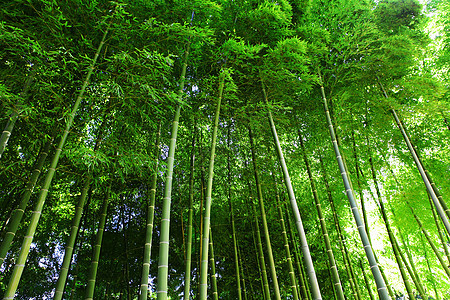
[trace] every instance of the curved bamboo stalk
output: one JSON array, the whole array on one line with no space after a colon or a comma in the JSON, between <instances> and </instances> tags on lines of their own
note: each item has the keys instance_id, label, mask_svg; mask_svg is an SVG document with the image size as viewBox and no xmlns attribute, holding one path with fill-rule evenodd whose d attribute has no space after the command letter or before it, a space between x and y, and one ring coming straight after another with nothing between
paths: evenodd
<instances>
[{"instance_id":1,"label":"curved bamboo stalk","mask_svg":"<svg viewBox=\"0 0 450 300\"><path fill-rule=\"evenodd\" d=\"M160 147L161 121L159 121L157 129L156 138L154 148L154 168L152 173L150 194L150 198L148 203L147 212L146 236L145 240L143 262L141 277L140 292L139 296L140 300L147 300L148 288L148 282L150 263L153 230L154 226L154 220L155 200L156 196L157 176L159 160L160 151Z\"/></svg>"},{"instance_id":2,"label":"curved bamboo stalk","mask_svg":"<svg viewBox=\"0 0 450 300\"><path fill-rule=\"evenodd\" d=\"M225 77L225 73L223 70L219 76L219 93L217 102L217 106L215 114L214 126L212 135L211 150L210 162L209 167L209 173L207 185L205 206L204 210L203 225L203 244L200 269L200 292L199 299L203 300L207 300L207 287L208 265L208 251L209 235L210 221L212 198L212 188L214 172L215 149L216 145L218 126L220 111L224 85Z\"/></svg>"},{"instance_id":3,"label":"curved bamboo stalk","mask_svg":"<svg viewBox=\"0 0 450 300\"><path fill-rule=\"evenodd\" d=\"M270 109L268 109L268 117L277 153L281 167L283 172L284 180L288 193L291 205L292 211L294 215L296 225L300 238L303 257L309 277L309 281L312 294L314 299L317 300L322 299L322 298L318 282L310 252L305 233L299 210L292 185L287 167L278 137L278 136ZM263 82L261 82L264 96L264 101L268 106L268 101L267 96Z\"/></svg>"},{"instance_id":4,"label":"curved bamboo stalk","mask_svg":"<svg viewBox=\"0 0 450 300\"><path fill-rule=\"evenodd\" d=\"M88 72L83 82L80 92L77 97L71 113L69 114L64 132L59 142L46 177L34 210L32 214L29 227L23 241L21 249L5 293L4 299L13 299L19 283L28 255L31 245L42 211L51 183L55 173L58 162L71 127L87 86L88 86L93 71L101 50L106 41L106 37L109 31L109 25L108 28L104 33L101 42L89 67Z\"/></svg>"},{"instance_id":5,"label":"curved bamboo stalk","mask_svg":"<svg viewBox=\"0 0 450 300\"><path fill-rule=\"evenodd\" d=\"M380 299L385 300L389 300L389 296L387 290L386 285L381 274L366 232L354 198L353 192L350 185L350 181L345 169L336 140L333 126L331 122L331 118L328 109L327 102L321 76L319 71L320 88L322 95L324 107L330 134L337 160L342 177L346 192L356 224L357 224L359 234L364 247L365 253L370 265L373 276L377 285L377 289Z\"/></svg>"}]
</instances>

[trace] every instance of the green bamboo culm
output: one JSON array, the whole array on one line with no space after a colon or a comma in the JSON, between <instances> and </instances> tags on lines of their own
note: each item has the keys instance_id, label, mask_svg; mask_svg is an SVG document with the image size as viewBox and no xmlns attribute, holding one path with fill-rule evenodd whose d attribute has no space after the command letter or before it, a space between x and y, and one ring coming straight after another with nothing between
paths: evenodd
<instances>
[{"instance_id":1,"label":"green bamboo culm","mask_svg":"<svg viewBox=\"0 0 450 300\"><path fill-rule=\"evenodd\" d=\"M304 162L306 167L314 200L320 223L322 234L327 252L329 262L332 276L333 284L336 291L336 295L339 300L343 300L345 299L342 287L333 252L326 225L324 216L323 215L319 198L313 177L312 178L312 173L307 156L306 152L306 148L304 144L302 135L299 129L299 136L300 144L302 149Z\"/></svg>"},{"instance_id":2,"label":"green bamboo culm","mask_svg":"<svg viewBox=\"0 0 450 300\"><path fill-rule=\"evenodd\" d=\"M381 300L390 300L386 285L382 276L376 260L366 232L364 228L364 224L361 218L354 196L353 191L350 184L350 180L346 171L345 168L336 139L334 130L329 112L323 84L320 72L318 72L321 93L326 117L330 135L337 161L342 177L346 192L357 227L368 260L377 286L378 295Z\"/></svg>"},{"instance_id":3,"label":"green bamboo culm","mask_svg":"<svg viewBox=\"0 0 450 300\"><path fill-rule=\"evenodd\" d=\"M407 277L402 260L398 246L396 238L393 233L385 210L380 189L378 183L378 181L374 167L371 151L369 149L369 162L371 170L373 181L375 188L379 207L388 235L390 243L394 253L395 259L399 268L406 290L410 299L414 299L413 291Z\"/></svg>"},{"instance_id":4,"label":"green bamboo culm","mask_svg":"<svg viewBox=\"0 0 450 300\"><path fill-rule=\"evenodd\" d=\"M255 249L257 255L257 259L260 272L261 282L263 295L265 300L270 300L270 293L265 262L261 239L260 232L255 205L251 196L251 185L249 180L247 178L247 182L249 194L249 202L252 207L251 207L253 214L253 223L255 224L254 228L252 225L252 232Z\"/></svg>"},{"instance_id":5,"label":"green bamboo culm","mask_svg":"<svg viewBox=\"0 0 450 300\"><path fill-rule=\"evenodd\" d=\"M281 296L279 287L273 255L270 238L264 204L262 191L261 184L259 180L257 164L255 151L255 146L253 140L252 131L249 126L249 137L251 152L255 182L257 190L257 194L260 210L261 218L266 245L266 251L268 256L269 264L269 268L271 275L274 288L275 298L279 300L281 299Z\"/></svg>"},{"instance_id":6,"label":"green bamboo culm","mask_svg":"<svg viewBox=\"0 0 450 300\"><path fill-rule=\"evenodd\" d=\"M209 240L210 256L211 276L211 281L213 298L214 300L218 300L218 298L217 277L215 267L214 248L213 244L212 231L210 226L209 233Z\"/></svg>"},{"instance_id":7,"label":"green bamboo culm","mask_svg":"<svg viewBox=\"0 0 450 300\"><path fill-rule=\"evenodd\" d=\"M228 184L227 191L228 189L227 197L229 208L231 229L232 233L233 246L234 258L236 277L236 287L238 295L238 300L242 300L242 295L240 277L240 257L238 251L238 247L236 233L234 213L231 197L232 176L231 167L231 159L230 154L231 150L230 145L231 139L230 134L231 136L231 125L228 125L227 142L227 172Z\"/></svg>"},{"instance_id":8,"label":"green bamboo culm","mask_svg":"<svg viewBox=\"0 0 450 300\"><path fill-rule=\"evenodd\" d=\"M191 269L191 264L192 248L193 226L193 211L194 189L194 182L195 160L195 150L196 130L196 126L194 123L194 132L192 141L192 145L190 167L189 190L189 204L188 223L187 230L186 251L185 274L185 278L184 282L185 286L184 293L184 300L189 300L190 294Z\"/></svg>"},{"instance_id":9,"label":"green bamboo culm","mask_svg":"<svg viewBox=\"0 0 450 300\"><path fill-rule=\"evenodd\" d=\"M75 244L80 222L82 217L84 204L85 204L89 189L91 181L91 173L86 178L79 200L75 209L75 215L72 221L71 231L66 245L65 250L63 261L58 279L54 296L54 298L59 300L63 298L63 296L67 278L69 271L74 249Z\"/></svg>"},{"instance_id":10,"label":"green bamboo culm","mask_svg":"<svg viewBox=\"0 0 450 300\"><path fill-rule=\"evenodd\" d=\"M107 210L110 198L111 185L109 185L106 196L104 200L101 208L100 217L97 234L96 235L96 239L95 244L93 248L93 254L88 275L88 280L86 289L85 294L85 300L93 300L95 287L96 279L97 272L101 249L103 236L104 231L106 222Z\"/></svg>"},{"instance_id":11,"label":"green bamboo culm","mask_svg":"<svg viewBox=\"0 0 450 300\"><path fill-rule=\"evenodd\" d=\"M57 147L43 185L36 203L35 208L32 214L29 227L23 241L19 255L5 293L4 299L14 299L15 294L26 262L29 251L37 226L52 180L54 176L61 153L73 123L77 111L94 70L95 65L100 54L101 50L105 43L107 35L109 31L109 25L104 33L93 59L88 69L88 72L85 78L72 110L68 117L65 129Z\"/></svg>"},{"instance_id":12,"label":"green bamboo culm","mask_svg":"<svg viewBox=\"0 0 450 300\"><path fill-rule=\"evenodd\" d=\"M171 199L173 175L174 159L176 144L179 120L181 112L181 104L179 104L176 110L173 122L169 147L169 151L167 161L167 173L165 182L164 195L162 206L160 243L158 268L157 283L157 300L165 300L169 297L167 296L168 282L168 271L170 228L170 215ZM177 93L179 101L181 102L186 77L187 61L189 55L190 45L190 41L188 41L182 65L179 88Z\"/></svg>"},{"instance_id":13,"label":"green bamboo culm","mask_svg":"<svg viewBox=\"0 0 450 300\"><path fill-rule=\"evenodd\" d=\"M268 116L271 129L278 157L282 170L286 187L288 192L289 198L297 229L299 234L303 256L309 278L310 287L314 300L318 300L322 298L317 278L314 267L309 248L306 238L306 234L302 222L301 217L297 203L292 185L278 136L270 109L268 109ZM268 100L263 81L261 82L265 104L268 105Z\"/></svg>"},{"instance_id":14,"label":"green bamboo culm","mask_svg":"<svg viewBox=\"0 0 450 300\"><path fill-rule=\"evenodd\" d=\"M291 285L292 293L294 300L298 300L300 298L299 295L300 294L297 288L297 282L293 266L292 259L290 251L289 243L287 235L285 223L283 215L283 211L276 180L274 180L275 184L276 195L278 215L279 215L279 220L282 232L283 239L286 258L288 264L289 274Z\"/></svg>"},{"instance_id":15,"label":"green bamboo culm","mask_svg":"<svg viewBox=\"0 0 450 300\"><path fill-rule=\"evenodd\" d=\"M151 250L153 229L155 204L156 194L157 178L158 166L160 151L159 142L160 144L161 122L159 120L158 124L154 148L153 158L154 160L154 167L152 171L150 192L147 210L146 236L145 240L142 272L141 279L140 291L139 300L146 300L148 293L148 281L150 264Z\"/></svg>"},{"instance_id":16,"label":"green bamboo culm","mask_svg":"<svg viewBox=\"0 0 450 300\"><path fill-rule=\"evenodd\" d=\"M0 247L0 266L3 264L4 260L14 238L23 216L26 208L30 199L37 181L42 171L45 162L51 147L52 141L50 140L46 142L46 143L38 158L28 182L18 207L12 212L10 219L6 227L6 232L4 238Z\"/></svg>"},{"instance_id":17,"label":"green bamboo culm","mask_svg":"<svg viewBox=\"0 0 450 300\"><path fill-rule=\"evenodd\" d=\"M212 187L214 172L214 167L215 151L218 127L220 110L224 86L225 76L225 70L222 70L219 76L219 91L215 116L211 145L211 153L209 167L209 172L206 193L205 203L204 207L203 226L203 244L201 256L200 273L200 283L199 288L200 290L199 299L203 300L207 300L207 287L208 265L208 252L209 234L211 210L212 198Z\"/></svg>"}]
</instances>

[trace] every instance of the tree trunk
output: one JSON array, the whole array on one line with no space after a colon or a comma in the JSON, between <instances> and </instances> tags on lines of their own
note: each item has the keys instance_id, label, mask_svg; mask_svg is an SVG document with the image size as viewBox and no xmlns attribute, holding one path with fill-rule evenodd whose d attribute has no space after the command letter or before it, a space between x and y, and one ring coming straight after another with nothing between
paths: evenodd
<instances>
[{"instance_id":1,"label":"tree trunk","mask_svg":"<svg viewBox=\"0 0 450 300\"><path fill-rule=\"evenodd\" d=\"M385 224L389 239L390 243L394 253L395 259L399 268L406 290L410 299L415 299L405 271L404 268L397 245L397 241L391 229L390 225L384 206L381 193L379 187L378 182L374 168L372 158L370 153L369 162L372 174L372 176L377 196L378 203L384 224Z\"/></svg>"},{"instance_id":2,"label":"tree trunk","mask_svg":"<svg viewBox=\"0 0 450 300\"><path fill-rule=\"evenodd\" d=\"M293 251L293 257L295 261L296 268L299 276L299 281L298 285L299 297L303 300L310 300L311 298L310 292L308 288L304 274L303 266L301 265L301 261L298 249L297 248L297 243L295 240L295 235L293 231L290 217L288 211L287 204L283 206L285 214L287 221L287 227L289 232L289 236L291 243Z\"/></svg>"},{"instance_id":3,"label":"tree trunk","mask_svg":"<svg viewBox=\"0 0 450 300\"><path fill-rule=\"evenodd\" d=\"M194 131L193 135L192 144L190 167L189 190L189 211L188 215L187 238L186 244L185 273L185 279L184 300L189 300L190 291L191 271L191 263L192 245L193 215L194 181L195 152L196 127L194 123ZM146 300L146 298L141 299Z\"/></svg>"},{"instance_id":4,"label":"tree trunk","mask_svg":"<svg viewBox=\"0 0 450 300\"><path fill-rule=\"evenodd\" d=\"M56 286L54 297L55 300L61 300L63 297L65 287L67 278L72 260L73 253L77 235L79 231L80 222L83 214L84 207L89 190L92 178L92 173L93 172L89 171L85 179L85 183L78 201L77 205L75 209L75 214L73 219L72 224L70 235L65 248L65 251L62 266L61 264L60 274ZM105 125L105 121L103 121L99 128L99 131L93 150L95 153L97 151L100 145L101 141L103 137L103 126Z\"/></svg>"},{"instance_id":5,"label":"tree trunk","mask_svg":"<svg viewBox=\"0 0 450 300\"><path fill-rule=\"evenodd\" d=\"M212 198L212 188L214 172L215 151L219 119L222 98L224 86L225 76L225 72L223 69L219 76L219 90L216 110L212 136L210 161L209 168L209 174L208 178L205 202L205 206L203 220L203 245L201 257L200 276L200 291L199 300L207 300L207 287L208 265L208 249L210 226L210 222Z\"/></svg>"},{"instance_id":6,"label":"tree trunk","mask_svg":"<svg viewBox=\"0 0 450 300\"><path fill-rule=\"evenodd\" d=\"M327 105L327 102L321 77L319 72L320 87L322 94L323 102L331 139L344 184L346 192L351 208L365 252L371 268L377 287L378 294L381 300L389 300L389 296L387 290L386 285L379 269L371 246L357 207L351 187L349 178L344 166L336 140L334 131Z\"/></svg>"},{"instance_id":7,"label":"tree trunk","mask_svg":"<svg viewBox=\"0 0 450 300\"><path fill-rule=\"evenodd\" d=\"M228 202L229 206L230 220L232 235L234 254L235 265L236 281L236 287L238 295L238 300L242 300L240 273L239 261L238 248L236 236L235 223L233 207L231 197L231 189L232 183L231 164L230 151L231 153L230 142L230 131L231 127L228 124L227 145L227 168L228 188L227 186L228 192Z\"/></svg>"},{"instance_id":8,"label":"tree trunk","mask_svg":"<svg viewBox=\"0 0 450 300\"><path fill-rule=\"evenodd\" d=\"M249 136L251 151L254 175L260 211L262 221L263 229L266 245L266 249L269 260L270 271L274 287L274 291L276 299L281 300L281 297L278 282L271 244L269 232L267 222L261 186L261 184L259 180L257 164L256 160L255 149L253 141L252 131L249 126Z\"/></svg>"},{"instance_id":9,"label":"tree trunk","mask_svg":"<svg viewBox=\"0 0 450 300\"><path fill-rule=\"evenodd\" d=\"M141 278L140 292L139 299L142 300L147 300L148 290L148 282L150 263L152 242L152 238L154 225L154 215L156 194L157 180L158 168L160 151L160 147L161 121L159 121L156 136L154 148L154 166L151 179L151 186L147 210L146 235L144 249L143 264Z\"/></svg>"},{"instance_id":10,"label":"tree trunk","mask_svg":"<svg viewBox=\"0 0 450 300\"><path fill-rule=\"evenodd\" d=\"M259 260L258 260L261 273L263 289L264 298L267 300L271 299L270 297L270 293L265 262L262 244L260 230L258 222L257 213L255 205L251 196L249 196L249 200L250 203L252 207L253 217L255 228L256 241L255 242L257 247L257 251ZM248 180L249 195L251 194L251 186L249 181Z\"/></svg>"},{"instance_id":11,"label":"tree trunk","mask_svg":"<svg viewBox=\"0 0 450 300\"><path fill-rule=\"evenodd\" d=\"M106 222L107 210L109 202L111 185L108 188L107 194L104 200L102 205L98 228L95 244L93 248L93 255L89 271L88 281L85 294L85 300L93 300L97 272L100 254L103 236L104 231Z\"/></svg>"},{"instance_id":12,"label":"tree trunk","mask_svg":"<svg viewBox=\"0 0 450 300\"><path fill-rule=\"evenodd\" d=\"M322 212L321 206L316 187L314 181L309 163L307 158L306 149L303 142L303 138L299 129L299 139L303 154L303 157L307 171L315 204L317 211L322 233L322 234L327 252L329 262L332 275L333 285L336 290L336 295L339 300L344 300L344 295L340 279L331 245L331 244L326 226L325 219Z\"/></svg>"},{"instance_id":13,"label":"tree trunk","mask_svg":"<svg viewBox=\"0 0 450 300\"><path fill-rule=\"evenodd\" d=\"M181 104L179 104L176 110L172 126L168 157L167 160L167 169L162 207L161 219L160 240L159 256L157 282L157 300L167 300L168 298L167 292L168 288L169 241L170 239L170 213L172 188L174 161L174 157L175 153L177 136L179 120L181 112ZM188 41L182 65L179 88L177 92L178 99L181 103L186 75L187 63L190 47L190 41Z\"/></svg>"},{"instance_id":14,"label":"tree trunk","mask_svg":"<svg viewBox=\"0 0 450 300\"><path fill-rule=\"evenodd\" d=\"M318 282L314 268L313 263L310 252L300 214L294 192L284 157L278 137L278 136L270 109L268 107L268 117L277 153L281 167L283 172L284 180L288 193L291 205L292 211L294 215L296 226L298 231L302 249L303 257L309 277L309 281L312 294L314 299L317 300L322 299ZM262 88L266 105L268 105L268 101L267 94L265 90L264 83L262 82Z\"/></svg>"},{"instance_id":15,"label":"tree trunk","mask_svg":"<svg viewBox=\"0 0 450 300\"><path fill-rule=\"evenodd\" d=\"M297 282L294 270L290 251L288 238L287 235L286 228L283 215L282 203L281 203L277 186L275 179L275 186L277 203L277 207L279 216L279 220L282 232L286 257L288 265L289 273L291 284L292 294L295 300L299 300L299 292L297 288Z\"/></svg>"},{"instance_id":16,"label":"tree trunk","mask_svg":"<svg viewBox=\"0 0 450 300\"><path fill-rule=\"evenodd\" d=\"M211 281L213 298L214 300L218 300L218 296L217 279L216 273L215 266L214 250L213 246L212 231L210 226L209 229L209 247L211 252L210 255L211 276Z\"/></svg>"}]
</instances>

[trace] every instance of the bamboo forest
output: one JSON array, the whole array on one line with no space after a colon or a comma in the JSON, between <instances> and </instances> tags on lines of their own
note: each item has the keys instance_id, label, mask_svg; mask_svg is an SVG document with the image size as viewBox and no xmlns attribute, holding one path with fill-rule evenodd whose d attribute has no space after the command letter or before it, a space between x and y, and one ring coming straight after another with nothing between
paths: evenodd
<instances>
[{"instance_id":1,"label":"bamboo forest","mask_svg":"<svg viewBox=\"0 0 450 300\"><path fill-rule=\"evenodd\" d=\"M2 0L0 7L0 243L0 291L5 299L214 299L375 300L450 299L450 0L13 0Z\"/></svg>"}]
</instances>

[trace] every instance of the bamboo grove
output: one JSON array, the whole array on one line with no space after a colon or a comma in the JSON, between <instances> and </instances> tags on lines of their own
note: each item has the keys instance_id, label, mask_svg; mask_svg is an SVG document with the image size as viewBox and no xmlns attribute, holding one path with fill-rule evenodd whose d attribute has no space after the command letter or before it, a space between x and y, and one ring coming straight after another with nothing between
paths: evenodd
<instances>
[{"instance_id":1,"label":"bamboo grove","mask_svg":"<svg viewBox=\"0 0 450 300\"><path fill-rule=\"evenodd\" d=\"M450 210L448 206L450 163L450 106L448 102L450 1L440 0L420 3L416 0L249 0L97 1L79 0L3 0L0 12L0 88L1 110L0 165L1 289L4 299L296 299L450 299Z\"/></svg>"}]
</instances>

